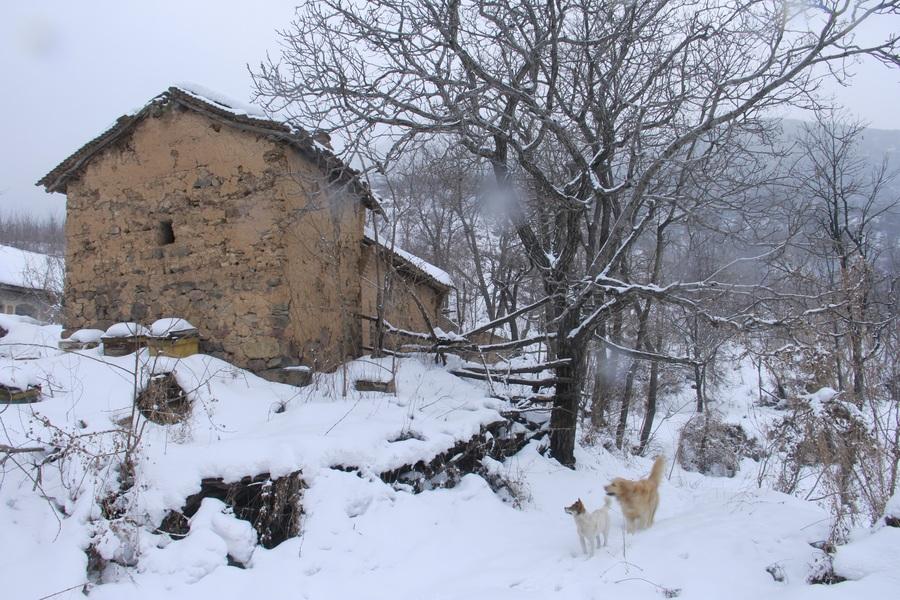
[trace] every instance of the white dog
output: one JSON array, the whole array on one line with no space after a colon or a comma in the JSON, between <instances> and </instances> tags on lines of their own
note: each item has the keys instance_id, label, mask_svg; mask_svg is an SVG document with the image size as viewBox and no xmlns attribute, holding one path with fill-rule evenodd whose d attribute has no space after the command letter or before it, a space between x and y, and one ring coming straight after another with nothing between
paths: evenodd
<instances>
[{"instance_id":1,"label":"white dog","mask_svg":"<svg viewBox=\"0 0 900 600\"><path fill-rule=\"evenodd\" d=\"M599 547L601 533L603 537L602 545L606 547L610 522L609 514L610 500L608 496L603 507L592 512L587 512L580 498L574 503L564 509L568 514L572 515L575 521L581 547L586 554L593 556L595 548Z\"/></svg>"}]
</instances>

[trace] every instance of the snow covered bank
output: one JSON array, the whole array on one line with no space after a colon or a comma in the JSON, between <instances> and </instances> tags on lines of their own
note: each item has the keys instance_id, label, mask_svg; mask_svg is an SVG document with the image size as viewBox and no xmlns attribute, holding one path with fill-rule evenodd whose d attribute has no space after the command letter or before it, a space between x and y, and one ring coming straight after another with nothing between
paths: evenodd
<instances>
[{"instance_id":1,"label":"snow covered bank","mask_svg":"<svg viewBox=\"0 0 900 600\"><path fill-rule=\"evenodd\" d=\"M505 403L489 397L484 387L456 378L428 359L360 359L331 375L315 374L312 385L301 389L270 382L202 354L179 360L145 355L106 358L93 349L70 354L46 350L28 360L12 360L4 337L0 342L1 366L20 368L42 382L45 398L34 405L2 407L3 444L21 447L45 446L50 451L14 455L18 464L42 463L40 480L7 460L0 489L0 579L9 598L80 598L85 588L95 598L411 598L748 598L843 598L888 597L896 587L896 527L861 533L835 555L834 570L850 580L831 586L807 584L812 564L824 554L812 545L828 537L830 516L816 504L757 487L755 463L746 458L733 478L713 478L672 466L661 486L661 502L654 528L628 537L622 534L622 516L614 502L610 544L590 560L581 553L572 519L562 509L580 496L590 510L603 504L603 486L614 476L640 478L650 469L650 458L622 458L599 448L577 447L577 469L569 470L543 455L540 440L504 460L484 460L484 475L501 477L510 484L501 498L480 475L465 475L454 488L410 493L410 485L392 485L381 479L384 472L439 456L499 420ZM258 535L233 509L213 497L200 500L182 539L153 531L170 511L179 510L206 478L232 482L249 475L283 476L300 471L304 484L300 534L270 549L255 544ZM150 374L171 372L190 398L190 413L178 423L162 426L134 416L132 397ZM653 445L672 459L680 428L691 414L662 411ZM44 340L49 330L16 318L0 322L17 342ZM730 421L751 424L747 391L736 385L730 404L721 407ZM395 380L396 394L356 391L356 379ZM100 578L88 579L89 553L92 561L111 560ZM129 451L132 463L120 460Z\"/></svg>"}]
</instances>

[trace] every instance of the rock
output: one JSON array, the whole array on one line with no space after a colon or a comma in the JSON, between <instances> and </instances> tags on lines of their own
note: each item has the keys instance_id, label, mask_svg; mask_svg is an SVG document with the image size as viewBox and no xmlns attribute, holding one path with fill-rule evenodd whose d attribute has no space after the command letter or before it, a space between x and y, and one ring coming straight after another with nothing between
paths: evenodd
<instances>
[{"instance_id":1,"label":"rock","mask_svg":"<svg viewBox=\"0 0 900 600\"><path fill-rule=\"evenodd\" d=\"M259 371L257 375L269 381L291 385L297 387L303 387L309 385L312 379L312 370L307 367L289 367L285 368L272 368Z\"/></svg>"}]
</instances>

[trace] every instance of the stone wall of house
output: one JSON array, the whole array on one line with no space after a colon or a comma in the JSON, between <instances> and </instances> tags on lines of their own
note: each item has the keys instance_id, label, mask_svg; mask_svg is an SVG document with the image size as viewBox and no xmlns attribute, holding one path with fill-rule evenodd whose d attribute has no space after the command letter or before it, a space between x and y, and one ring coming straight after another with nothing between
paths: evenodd
<instances>
[{"instance_id":1,"label":"stone wall of house","mask_svg":"<svg viewBox=\"0 0 900 600\"><path fill-rule=\"evenodd\" d=\"M126 319L147 323L161 317L181 316L200 328L203 350L255 370L300 362L326 369L348 354L345 347L360 343L358 321L339 318L358 311L360 295L359 278L350 277L350 265L358 265L363 220L361 202L326 186L319 170L282 143L237 129L176 105L142 121L129 136L90 161L81 176L68 184L65 326L102 328Z\"/></svg>"},{"instance_id":2,"label":"stone wall of house","mask_svg":"<svg viewBox=\"0 0 900 600\"><path fill-rule=\"evenodd\" d=\"M413 293L419 298L428 313L433 325L442 326L441 314L446 294L422 281L392 269L384 253L376 253L374 245L367 245L363 248L362 283L362 314L375 317L377 312L377 284L380 274L381 280L385 282L385 273L389 273L385 290L385 319L397 328L426 333L428 329L424 318L413 297ZM363 346L372 347L374 331L372 323L366 323L363 328ZM403 338L403 344L411 341Z\"/></svg>"}]
</instances>

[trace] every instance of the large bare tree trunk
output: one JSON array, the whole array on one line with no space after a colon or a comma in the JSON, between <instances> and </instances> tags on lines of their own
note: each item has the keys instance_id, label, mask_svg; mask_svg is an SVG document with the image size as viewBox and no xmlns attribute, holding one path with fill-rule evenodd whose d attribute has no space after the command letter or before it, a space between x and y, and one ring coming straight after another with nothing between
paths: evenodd
<instances>
[{"instance_id":1,"label":"large bare tree trunk","mask_svg":"<svg viewBox=\"0 0 900 600\"><path fill-rule=\"evenodd\" d=\"M857 406L862 407L865 399L864 357L861 322L864 318L863 301L862 297L864 290L853 288L865 286L865 281L855 281L851 274L849 265L851 258L844 255L841 260L841 267L844 289L849 291L848 296L848 312L850 319L848 330L848 335L850 342L850 364L853 375L853 391L854 401Z\"/></svg>"},{"instance_id":2,"label":"large bare tree trunk","mask_svg":"<svg viewBox=\"0 0 900 600\"><path fill-rule=\"evenodd\" d=\"M575 446L577 419L584 368L584 343L581 338L571 339L568 334L576 328L579 322L578 315L570 312L570 316L564 317L560 325L555 346L557 360L568 359L568 363L555 368L556 377L561 381L556 386L550 425L550 454L562 464L571 467L575 464L574 450ZM556 308L561 311L561 306Z\"/></svg>"},{"instance_id":3,"label":"large bare tree trunk","mask_svg":"<svg viewBox=\"0 0 900 600\"><path fill-rule=\"evenodd\" d=\"M834 350L837 389L844 392L845 386L843 370L842 351L840 338L838 328L837 322L835 319L832 330L833 334Z\"/></svg>"},{"instance_id":4,"label":"large bare tree trunk","mask_svg":"<svg viewBox=\"0 0 900 600\"><path fill-rule=\"evenodd\" d=\"M696 395L696 412L700 413L704 411L705 406L704 385L704 380L703 367L699 364L694 364L694 384Z\"/></svg>"},{"instance_id":5,"label":"large bare tree trunk","mask_svg":"<svg viewBox=\"0 0 900 600\"><path fill-rule=\"evenodd\" d=\"M652 430L653 422L655 418L657 402L659 371L660 361L652 361L650 367L650 372L645 412L640 434L640 440L638 450L638 454L643 455L646 450ZM659 352L662 343L661 336L657 335L654 351Z\"/></svg>"},{"instance_id":6,"label":"large bare tree trunk","mask_svg":"<svg viewBox=\"0 0 900 600\"><path fill-rule=\"evenodd\" d=\"M616 433L616 447L621 449L624 442L624 436L627 425L627 419L633 394L633 390L634 378L639 365L638 360L632 360L630 367L626 376L625 386L623 391ZM638 304L638 330L635 342L634 348L640 350L646 346L646 338L650 312L652 303L649 299L642 308Z\"/></svg>"},{"instance_id":7,"label":"large bare tree trunk","mask_svg":"<svg viewBox=\"0 0 900 600\"><path fill-rule=\"evenodd\" d=\"M854 401L856 405L860 407L864 404L865 396L864 355L862 345L862 336L858 323L853 323L850 330L851 348L851 364L853 372L853 383Z\"/></svg>"},{"instance_id":8,"label":"large bare tree trunk","mask_svg":"<svg viewBox=\"0 0 900 600\"><path fill-rule=\"evenodd\" d=\"M608 371L610 364L606 348L600 344L595 352L595 366L593 386L591 400L591 412L590 416L592 425L596 430L606 426L607 422L606 418L608 390ZM601 325L599 328L601 335L605 333L605 325Z\"/></svg>"},{"instance_id":9,"label":"large bare tree trunk","mask_svg":"<svg viewBox=\"0 0 900 600\"><path fill-rule=\"evenodd\" d=\"M633 360L628 370L621 400L619 415L619 419L617 424L615 442L616 448L621 449L623 445L629 410L633 392L634 377L638 367L638 360Z\"/></svg>"}]
</instances>

